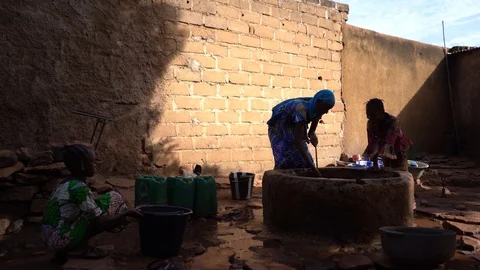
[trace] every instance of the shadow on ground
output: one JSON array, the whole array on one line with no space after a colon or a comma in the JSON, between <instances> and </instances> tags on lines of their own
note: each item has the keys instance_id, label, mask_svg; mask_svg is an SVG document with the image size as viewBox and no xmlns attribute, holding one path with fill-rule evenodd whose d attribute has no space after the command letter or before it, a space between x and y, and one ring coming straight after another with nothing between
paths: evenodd
<instances>
[{"instance_id":1,"label":"shadow on ground","mask_svg":"<svg viewBox=\"0 0 480 270\"><path fill-rule=\"evenodd\" d=\"M263 217L261 201L261 188L255 188L252 199L248 201L233 201L226 179L219 179L220 185L218 190L219 208L217 218L193 218L189 223L185 236L180 256L174 260L181 263L184 269L229 269L235 259L243 263L244 259L250 269L303 269L305 264L321 265L330 267L334 267L341 258L348 254L363 254L375 258L381 251L380 243L366 246L339 244L332 240L305 235L285 233L273 233L263 226ZM40 229L38 225L27 225L20 233L2 241L0 246L7 249L7 254L0 259L0 269L31 269L32 265L47 269L61 269L58 265L48 262L52 255L43 246L40 239ZM140 242L137 223L131 223L124 232L117 234L104 233L92 239L90 244L112 250L111 255L115 263L115 269L123 269L127 270L143 269L155 259L143 256L140 251ZM477 195L473 196L477 189L452 188L456 195L443 200L448 207L460 203L467 205L469 209L480 210L477 201ZM457 253L456 257L449 263L445 269L469 269L477 264L471 257ZM416 216L416 223L420 226L441 226L441 221L428 216ZM435 190L420 192L419 196L435 203L434 199L428 199L436 196L438 187ZM133 198L133 189L123 190L126 198Z\"/></svg>"},{"instance_id":2,"label":"shadow on ground","mask_svg":"<svg viewBox=\"0 0 480 270\"><path fill-rule=\"evenodd\" d=\"M413 148L418 152L427 152L432 154L445 153L449 155L452 154L453 130L453 126L452 113L450 105L447 84L445 60L443 59L428 77L413 97L411 98L398 115L402 127L407 136L414 144Z\"/></svg>"}]
</instances>

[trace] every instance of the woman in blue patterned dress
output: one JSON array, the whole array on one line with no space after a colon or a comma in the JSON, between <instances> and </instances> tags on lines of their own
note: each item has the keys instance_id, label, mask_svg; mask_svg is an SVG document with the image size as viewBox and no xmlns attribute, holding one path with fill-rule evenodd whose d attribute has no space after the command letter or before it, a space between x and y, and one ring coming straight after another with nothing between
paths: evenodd
<instances>
[{"instance_id":1,"label":"woman in blue patterned dress","mask_svg":"<svg viewBox=\"0 0 480 270\"><path fill-rule=\"evenodd\" d=\"M298 98L285 100L277 105L272 109L272 116L267 123L269 128L268 132L275 161L275 169L311 168L319 172L314 162L311 154L308 149L307 143L311 142L313 146L317 146L318 139L315 133L317 125L323 115L327 113L335 105L335 97L333 92L329 90L321 90L315 94L313 98ZM307 126L311 123L309 130Z\"/></svg>"}]
</instances>

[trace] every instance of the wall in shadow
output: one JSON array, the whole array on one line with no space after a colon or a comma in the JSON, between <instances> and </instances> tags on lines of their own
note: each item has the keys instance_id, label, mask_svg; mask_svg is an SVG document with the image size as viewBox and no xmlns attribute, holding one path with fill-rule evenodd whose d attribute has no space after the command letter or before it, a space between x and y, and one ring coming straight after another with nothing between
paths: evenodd
<instances>
[{"instance_id":1,"label":"wall in shadow","mask_svg":"<svg viewBox=\"0 0 480 270\"><path fill-rule=\"evenodd\" d=\"M181 167L185 169L189 172L193 172L194 166L197 165L193 163L192 167L185 167L185 165L180 163L177 150L180 145L173 137L164 137L154 144L147 145L144 149L145 157L142 162L146 170L151 172L160 169L160 172L164 175L179 175L179 168ZM207 163L203 160L199 160L198 165L202 165L202 175L211 175L218 176L220 171L220 167L216 165ZM164 161L163 163L153 162L159 160Z\"/></svg>"},{"instance_id":2,"label":"wall in shadow","mask_svg":"<svg viewBox=\"0 0 480 270\"><path fill-rule=\"evenodd\" d=\"M444 135L451 133L451 113L448 101L448 92L442 48L409 40L384 35L368 30L346 25L343 31L344 49L342 55L342 93L346 108L346 120L344 128L344 152L350 155L362 153L367 145L365 103L372 98L379 98L383 99L388 112L398 117L407 136L415 145L415 150L436 153L444 151Z\"/></svg>"},{"instance_id":3,"label":"wall in shadow","mask_svg":"<svg viewBox=\"0 0 480 270\"><path fill-rule=\"evenodd\" d=\"M413 151L418 153L421 152L451 154L452 150L453 129L452 114L450 105L445 60L442 60L438 65L425 80L415 94L402 109L398 116L404 130L413 142ZM439 53L436 57L441 58Z\"/></svg>"},{"instance_id":4,"label":"wall in shadow","mask_svg":"<svg viewBox=\"0 0 480 270\"><path fill-rule=\"evenodd\" d=\"M0 138L0 148L14 149L20 147L40 148L48 143L69 140L89 140L95 120L71 114L71 110L83 110L112 117L118 120L106 126L99 148L105 155L101 170L108 171L136 170L142 167L143 141L152 125L161 119L164 96L162 81L174 76L168 68L169 62L183 46L186 35L181 33L166 34L166 23L175 28L177 14L174 7L154 1L114 0L70 1L47 1L5 0L0 2L0 63L0 120L2 127Z\"/></svg>"},{"instance_id":5,"label":"wall in shadow","mask_svg":"<svg viewBox=\"0 0 480 270\"><path fill-rule=\"evenodd\" d=\"M480 111L476 107L480 102L480 84L479 80L480 76L480 49L473 49L473 50L461 52L449 55L449 65L451 77L455 116L457 124L460 141L461 150L465 154L473 156L480 156L480 145L479 141L480 135Z\"/></svg>"}]
</instances>

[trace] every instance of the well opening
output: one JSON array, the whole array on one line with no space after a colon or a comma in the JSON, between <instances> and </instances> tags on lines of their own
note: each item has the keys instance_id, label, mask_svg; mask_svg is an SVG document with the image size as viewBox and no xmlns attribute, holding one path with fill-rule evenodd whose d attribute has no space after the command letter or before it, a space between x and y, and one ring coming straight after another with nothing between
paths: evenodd
<instances>
[{"instance_id":1,"label":"well opening","mask_svg":"<svg viewBox=\"0 0 480 270\"><path fill-rule=\"evenodd\" d=\"M295 231L339 238L350 241L367 242L373 240L379 233L379 228L385 226L411 226L413 222L413 201L414 183L410 173L391 171L390 172L362 170L347 168L319 168L322 177L316 177L315 172L307 169L285 170L274 170L265 172L263 179L263 203L264 221L267 226L274 230Z\"/></svg>"},{"instance_id":2,"label":"well opening","mask_svg":"<svg viewBox=\"0 0 480 270\"><path fill-rule=\"evenodd\" d=\"M286 170L282 173L303 177L318 178L341 179L375 179L396 178L400 177L400 173L393 171L379 171L359 169L345 168L319 168L319 172L323 175L320 177L317 176L316 172L310 169L290 170Z\"/></svg>"}]
</instances>

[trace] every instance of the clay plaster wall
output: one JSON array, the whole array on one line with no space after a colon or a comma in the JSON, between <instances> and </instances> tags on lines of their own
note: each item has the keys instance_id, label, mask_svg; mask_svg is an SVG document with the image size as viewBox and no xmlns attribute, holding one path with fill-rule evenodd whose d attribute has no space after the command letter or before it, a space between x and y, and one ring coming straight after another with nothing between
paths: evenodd
<instances>
[{"instance_id":1,"label":"clay plaster wall","mask_svg":"<svg viewBox=\"0 0 480 270\"><path fill-rule=\"evenodd\" d=\"M344 151L348 154L361 154L367 145L365 104L368 100L375 97L383 99L387 112L399 117L404 131L409 139L413 141L415 152L444 153L450 144L451 126L451 112L449 102L443 49L439 47L381 34L368 30L346 25L343 32L344 49L342 53L342 91L346 109L346 118L344 126Z\"/></svg>"},{"instance_id":2,"label":"clay plaster wall","mask_svg":"<svg viewBox=\"0 0 480 270\"><path fill-rule=\"evenodd\" d=\"M273 159L268 139L266 122L274 105L287 98L313 95L317 90L328 87L337 93L338 105L324 118L325 124L318 129L322 147L319 151L321 166L339 157L341 150L344 107L341 98L341 74L342 28L347 18L348 6L329 1L259 0L191 0L137 1L130 0L60 1L54 2L15 0L5 0L0 3L0 63L0 121L2 125L0 148L14 149L20 147L36 147L67 140L89 140L95 120L70 114L72 110L83 110L113 117L116 121L107 125L98 149L104 161L99 169L109 172L153 171L157 166L167 165L166 173L175 172L180 165L204 164L208 172L220 175L236 170L260 173L273 167Z\"/></svg>"},{"instance_id":3,"label":"clay plaster wall","mask_svg":"<svg viewBox=\"0 0 480 270\"><path fill-rule=\"evenodd\" d=\"M480 75L480 48L468 51L462 52L449 55L449 65L451 73L452 88L455 112L462 152L469 155L480 156L480 145L479 141L480 135L480 112L479 108L480 100L480 85L479 81Z\"/></svg>"}]
</instances>

